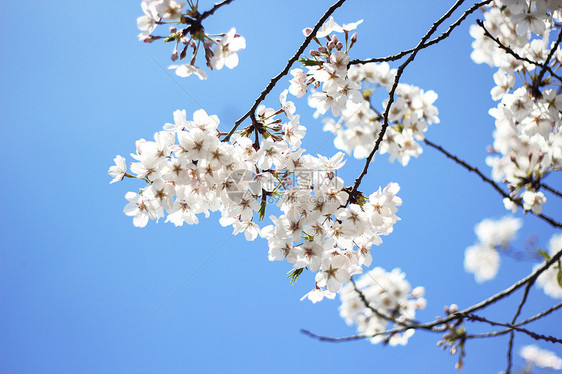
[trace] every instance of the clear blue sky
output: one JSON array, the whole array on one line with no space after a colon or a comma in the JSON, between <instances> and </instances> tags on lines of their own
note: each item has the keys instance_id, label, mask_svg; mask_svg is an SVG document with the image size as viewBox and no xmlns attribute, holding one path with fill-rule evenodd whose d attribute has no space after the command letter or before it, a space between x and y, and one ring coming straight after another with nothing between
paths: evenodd
<instances>
[{"instance_id":1,"label":"clear blue sky","mask_svg":"<svg viewBox=\"0 0 562 374\"><path fill-rule=\"evenodd\" d=\"M440 335L417 332L406 347L384 347L363 341L337 344L321 343L298 333L302 327L329 336L352 335L355 331L338 316L338 300L312 304L298 300L312 285L310 276L291 286L285 277L289 264L268 262L266 241L246 242L242 236L231 237L231 229L220 227L216 214L198 225L178 228L162 222L138 230L122 212L125 192L141 186L131 181L110 185L107 171L115 155L133 152L135 139L152 137L178 108L190 113L202 107L209 113L218 114L225 129L248 109L272 76L280 71L302 40L301 28L312 26L333 1L235 1L204 23L209 32L224 32L233 26L248 40L237 69L212 72L204 83L193 77L176 81L197 101L188 96L160 67L169 65L170 46L137 43L136 17L142 15L139 1L106 1L101 0L0 1L0 42L2 46L0 78L0 153L2 157L0 197L0 373L178 373L319 372L452 373L456 358L435 347ZM529 272L533 265L504 258L496 280L478 286L463 269L464 249L476 241L473 226L485 217L501 217L507 214L496 192L431 149L424 148L424 153L405 168L380 155L364 181L363 191L371 191L391 181L399 182L404 203L398 213L402 220L374 253L373 264L390 270L400 266L413 286L425 286L429 306L417 316L425 321L440 315L445 304L457 303L464 308L502 289ZM402 77L404 82L437 91L441 123L431 127L426 137L489 172L485 164L486 146L492 142L493 119L486 114L491 105L492 69L470 62L471 41L466 24L444 43L420 54ZM450 1L381 1L351 0L334 14L337 21L345 23L364 18L354 56L360 58L383 56L414 46L429 27L450 6ZM506 338L468 342L465 373L498 372L505 367ZM294 100L308 130L305 147L326 155L336 153L329 133L323 133L303 100ZM516 245L535 234L544 247L554 230L533 216L527 216ZM522 315L527 317L556 303L534 289ZM492 319L509 320L517 300L513 299L481 313ZM561 336L560 313L531 326L535 331ZM342 175L349 184L360 172L362 162L350 158ZM158 308L219 246L224 245L162 308ZM545 213L559 216L561 202L547 206ZM284 79L269 101L276 105L279 92L289 84ZM531 341L522 335L515 339L515 351ZM560 348L545 343L540 346L562 354ZM212 1L200 0L202 10L212 6ZM562 177L552 178L551 185L562 186ZM472 324L471 332L484 331Z\"/></svg>"}]
</instances>

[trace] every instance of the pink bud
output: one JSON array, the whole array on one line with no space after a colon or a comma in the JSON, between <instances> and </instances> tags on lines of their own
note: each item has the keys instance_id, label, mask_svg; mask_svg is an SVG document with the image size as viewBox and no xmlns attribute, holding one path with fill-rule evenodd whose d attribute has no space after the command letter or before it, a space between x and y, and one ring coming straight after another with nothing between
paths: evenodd
<instances>
[{"instance_id":1,"label":"pink bud","mask_svg":"<svg viewBox=\"0 0 562 374\"><path fill-rule=\"evenodd\" d=\"M313 29L308 27L304 29L303 28L303 32L302 30L304 36L307 37L312 33Z\"/></svg>"}]
</instances>

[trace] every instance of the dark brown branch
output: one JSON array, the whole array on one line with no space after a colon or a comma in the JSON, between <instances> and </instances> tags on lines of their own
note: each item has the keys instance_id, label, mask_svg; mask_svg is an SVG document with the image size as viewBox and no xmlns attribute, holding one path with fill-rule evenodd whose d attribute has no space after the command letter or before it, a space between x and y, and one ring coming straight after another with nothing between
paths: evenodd
<instances>
[{"instance_id":1,"label":"dark brown branch","mask_svg":"<svg viewBox=\"0 0 562 374\"><path fill-rule=\"evenodd\" d=\"M301 329L300 332L303 334L320 341L333 342L344 342L363 339L373 337L378 335L382 335L382 333L369 336L363 335L356 335L347 337L343 337L337 338L319 335L305 329Z\"/></svg>"},{"instance_id":2,"label":"dark brown branch","mask_svg":"<svg viewBox=\"0 0 562 374\"><path fill-rule=\"evenodd\" d=\"M532 92L533 92L535 97L539 97L540 93L539 89L541 85L543 78L549 63L560 43L562 39L562 33L560 31L557 39L544 62L541 66L542 68L537 78L533 80L533 84L531 88Z\"/></svg>"},{"instance_id":3,"label":"dark brown branch","mask_svg":"<svg viewBox=\"0 0 562 374\"><path fill-rule=\"evenodd\" d=\"M468 170L476 174L485 182L489 184L499 193L505 198L509 199L515 204L520 207L524 207L523 206L522 202L513 198L506 192L495 182L491 179L485 175L477 168L470 165L456 156L451 154L442 147L424 138L424 143L433 148L439 151L444 154L447 158L451 159ZM552 218L548 217L541 213L537 214L531 211L529 212L533 214L547 222L554 227L562 228L562 223L556 221Z\"/></svg>"},{"instance_id":4,"label":"dark brown branch","mask_svg":"<svg viewBox=\"0 0 562 374\"><path fill-rule=\"evenodd\" d=\"M552 193L553 194L559 196L557 197L562 197L562 192L559 191L549 186L542 183L540 183L536 186L539 188L542 188ZM562 36L562 33L561 34Z\"/></svg>"},{"instance_id":5,"label":"dark brown branch","mask_svg":"<svg viewBox=\"0 0 562 374\"><path fill-rule=\"evenodd\" d=\"M210 16L214 14L216 10L225 5L231 4L230 3L235 0L223 0L222 2L218 3L215 4L211 9L204 12L198 18L199 21L201 21Z\"/></svg>"},{"instance_id":6,"label":"dark brown branch","mask_svg":"<svg viewBox=\"0 0 562 374\"><path fill-rule=\"evenodd\" d=\"M287 74L292 66L302 54L313 39L314 39L317 32L333 12L343 4L347 0L339 0L331 6L317 22L309 36L306 37L304 41L293 56L288 61L284 69L273 78L272 78L267 86L261 93L252 106L243 116L236 121L234 126L222 141L228 141L243 121L252 113L254 113L260 104L272 90L280 79Z\"/></svg>"},{"instance_id":7,"label":"dark brown branch","mask_svg":"<svg viewBox=\"0 0 562 374\"><path fill-rule=\"evenodd\" d=\"M551 336L536 333L526 329L518 327L514 325L510 324L496 322L488 320L485 318L472 314L468 314L464 317L470 321L474 321L483 322L491 325L492 326L496 326L507 327L512 330L518 331L526 334L530 336L536 340L544 340L549 342L562 344L562 339Z\"/></svg>"},{"instance_id":8,"label":"dark brown branch","mask_svg":"<svg viewBox=\"0 0 562 374\"><path fill-rule=\"evenodd\" d=\"M381 318L399 325L404 326L410 326L411 323L418 324L417 320L407 319L408 322L401 322L396 320L396 319L381 312L377 309L371 306L363 293L357 286L354 280L350 279L355 291L358 295L365 307L371 311L376 315ZM392 296L389 292L385 290L388 295L392 297ZM397 303L398 307L402 307Z\"/></svg>"},{"instance_id":9,"label":"dark brown branch","mask_svg":"<svg viewBox=\"0 0 562 374\"><path fill-rule=\"evenodd\" d=\"M436 30L446 19L450 17L455 10L465 1L463 0L457 0L453 6L438 20L437 20L423 37L409 57L405 62L400 65L397 71L393 85L389 93L389 99L384 112L383 117L384 122L374 147L366 159L364 167L361 173L355 181L348 198L347 203L348 204L354 200L363 177L367 174L369 166L383 139L389 124L388 116L389 116L390 109L394 101L394 95L402 75L405 69L415 58L417 54L423 47L426 42Z\"/></svg>"},{"instance_id":10,"label":"dark brown branch","mask_svg":"<svg viewBox=\"0 0 562 374\"><path fill-rule=\"evenodd\" d=\"M506 297L530 282L534 282L540 274L557 262L562 256L562 248L547 261L533 272L524 278L518 281L506 289L462 311L451 314L447 317L429 322L417 324L412 324L404 327L393 329L370 335L360 335L338 338L334 338L317 335L307 330L300 330L304 334L323 341L338 342L356 340L378 336L400 333L412 328L415 329L424 329L437 332L442 330L437 330L433 328L442 325L454 320L458 320L469 314L493 304ZM541 317L541 314L527 321L525 323ZM561 306L549 309L549 313L554 310ZM522 323L514 326L520 326Z\"/></svg>"},{"instance_id":11,"label":"dark brown branch","mask_svg":"<svg viewBox=\"0 0 562 374\"><path fill-rule=\"evenodd\" d=\"M521 302L520 302L516 311L510 323L510 328L515 323L517 318L520 314L524 305L527 300L530 289L534 283L534 280L531 280L526 286L524 292ZM517 328L513 328L510 332L510 335L508 343L507 360L507 366L504 374L508 374L511 372L512 362L512 356L513 344L515 336L514 332Z\"/></svg>"},{"instance_id":12,"label":"dark brown branch","mask_svg":"<svg viewBox=\"0 0 562 374\"><path fill-rule=\"evenodd\" d=\"M514 325L516 327L518 327L527 324L543 317L561 308L562 308L562 303L560 303L536 315ZM479 334L467 335L467 338L479 338L494 337L506 334L513 330L511 328L506 328L508 329L492 332Z\"/></svg>"},{"instance_id":13,"label":"dark brown branch","mask_svg":"<svg viewBox=\"0 0 562 374\"><path fill-rule=\"evenodd\" d=\"M463 13L459 19L450 25L448 29L442 34L440 36L429 41L423 45L422 49L426 48L432 45L436 44L445 39L450 35L453 30L457 27L472 13L482 6L488 4L493 0L487 0L475 4L470 8ZM350 64L362 64L372 62L385 62L398 60L411 53L416 49L411 47L411 49L405 50L397 54L386 57L379 58L375 58L363 60L357 59L350 61Z\"/></svg>"},{"instance_id":14,"label":"dark brown branch","mask_svg":"<svg viewBox=\"0 0 562 374\"><path fill-rule=\"evenodd\" d=\"M488 31L484 25L482 20L476 20L477 24L484 30L485 35L491 39L502 49L511 55L518 60L526 62L542 68L547 70L551 75L557 79L562 82L562 78L555 74L553 70L545 64L542 64L537 62L521 56L514 51L509 47L503 44L499 39L495 37Z\"/></svg>"}]
</instances>

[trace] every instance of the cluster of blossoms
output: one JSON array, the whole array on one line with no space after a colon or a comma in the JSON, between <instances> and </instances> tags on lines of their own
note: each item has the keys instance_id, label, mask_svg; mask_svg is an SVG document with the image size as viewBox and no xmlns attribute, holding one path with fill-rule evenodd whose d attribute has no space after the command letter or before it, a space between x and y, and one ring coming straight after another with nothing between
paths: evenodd
<instances>
[{"instance_id":1,"label":"cluster of blossoms","mask_svg":"<svg viewBox=\"0 0 562 374\"><path fill-rule=\"evenodd\" d=\"M178 65L171 65L169 69L175 69L177 76L186 77L194 74L201 79L206 79L208 75L199 67L195 66L196 57L201 48L204 50L206 65L211 69L221 69L225 66L232 69L238 65L238 57L237 52L245 48L245 39L236 33L234 27L226 33L215 35L207 34L202 25L202 16L199 12L196 4L189 1L189 7L185 2L174 0L144 0L141 4L145 15L137 18L137 25L140 30L139 40L149 43L162 38L166 42L176 43L171 56L172 61L182 60L186 58L190 49L192 49L192 56L189 63ZM170 25L168 36L159 36L151 34L158 25ZM186 25L183 29L181 25Z\"/></svg>"},{"instance_id":2,"label":"cluster of blossoms","mask_svg":"<svg viewBox=\"0 0 562 374\"><path fill-rule=\"evenodd\" d=\"M384 89L386 98L382 103L382 111L386 109L388 102L388 94L394 83L396 70L390 68L386 62L380 63L350 64L348 53L357 40L357 33L349 37L349 32L355 29L362 21L340 26L331 18L316 35L315 40L320 47L310 52L311 58L301 60L307 72L298 68L291 71L293 77L289 91L297 97L303 97L307 92L309 86L313 87L307 101L311 107L316 109L315 117L326 114L329 109L335 118L329 117L324 119L324 130L336 135L333 145L358 159L365 158L372 151L373 146L381 131L383 123L382 115L371 102L375 91L380 88ZM395 90L395 100L390 109L388 119L390 125L385 134L380 149L380 154L389 153L391 163L396 159L404 166L408 163L411 157L418 157L422 150L418 142L423 140L429 124L439 122L437 107L432 105L437 98L437 94L432 91L425 92L417 87L400 83ZM331 33L344 33L345 47L336 35ZM326 42L322 44L318 38L325 38ZM311 29L304 29L304 35L308 34Z\"/></svg>"},{"instance_id":3,"label":"cluster of blossoms","mask_svg":"<svg viewBox=\"0 0 562 374\"><path fill-rule=\"evenodd\" d=\"M367 197L359 193L354 199L350 199L350 190L337 175L337 170L345 164L342 152L330 157L306 155L300 145L306 129L299 122L293 103L286 101L287 91L280 95L281 109L275 110L262 105L257 109L255 122L233 135L231 142L219 141L218 116L210 116L202 109L195 112L192 121L186 120L186 111L175 111L173 123L165 124L163 130L154 135L154 141L138 140L129 175L124 157L118 156L108 173L114 177L113 182L128 177L144 180L147 184L139 193L129 192L125 195L129 202L124 210L136 226L143 227L150 220L164 218L178 226L198 223L198 214L209 216L210 212L221 211L220 223L224 226L232 225L236 234L243 232L247 240L254 240L259 234L268 240L270 261L287 260L293 267L293 278L298 277L305 268L315 273L315 288L305 296L316 303L325 296L333 298L353 274L362 273L362 267L371 265L370 247L382 243L380 236L389 234L398 218L395 213L401 204L396 183L391 183ZM255 219L263 220L268 204L274 204L282 211L280 216L271 215L272 224L261 229ZM286 124L277 116L283 113L289 119ZM258 143L257 133L264 139Z\"/></svg>"},{"instance_id":4,"label":"cluster of blossoms","mask_svg":"<svg viewBox=\"0 0 562 374\"><path fill-rule=\"evenodd\" d=\"M535 345L527 345L522 348L520 352L521 357L523 357L526 362L527 366L524 372L529 373L534 367L558 370L562 369L562 359L554 353L550 351L546 350L540 348Z\"/></svg>"},{"instance_id":5,"label":"cluster of blossoms","mask_svg":"<svg viewBox=\"0 0 562 374\"><path fill-rule=\"evenodd\" d=\"M467 248L465 252L464 267L467 272L474 273L476 281L479 283L493 279L496 275L500 264L500 256L498 250L505 250L509 248L510 242L515 236L517 232L522 226L522 220L511 216L506 216L499 220L485 219L475 226L475 232L479 242L476 244Z\"/></svg>"},{"instance_id":6,"label":"cluster of blossoms","mask_svg":"<svg viewBox=\"0 0 562 374\"><path fill-rule=\"evenodd\" d=\"M499 220L485 219L475 226L475 232L479 241L478 243L467 248L465 252L464 267L467 272L474 273L476 282L480 283L493 279L497 274L500 262L500 251L505 251L509 249L510 243L515 237L522 224L522 219L506 216ZM554 298L562 298L562 266L559 261L553 265L539 275L537 282L538 287L542 288L547 295ZM555 234L550 239L547 252L539 250L542 256L547 260L562 249L562 234ZM543 263L535 265L533 272L545 264Z\"/></svg>"},{"instance_id":7,"label":"cluster of blossoms","mask_svg":"<svg viewBox=\"0 0 562 374\"><path fill-rule=\"evenodd\" d=\"M394 324L398 327L402 324L414 321L416 310L425 308L424 287L417 287L411 290L411 285L405 279L405 274L398 269L387 272L379 266L359 277L355 285L368 303L368 306L351 283L344 286L340 294L341 301L340 312L341 317L345 319L348 325L357 325L357 330L359 334L370 336L386 331ZM373 344L381 342L387 343L393 346L406 344L408 340L414 333L414 329L409 329L401 333L397 333L390 336L379 335L369 338Z\"/></svg>"},{"instance_id":8,"label":"cluster of blossoms","mask_svg":"<svg viewBox=\"0 0 562 374\"><path fill-rule=\"evenodd\" d=\"M493 179L507 182L512 196L503 200L507 209L518 209L512 201L521 201L525 211L541 212L546 199L540 188L542 179L550 173L562 169L562 96L560 92L562 80L555 72L562 64L562 52L557 41L548 40L552 31L559 32L559 24L562 19L562 2L555 0L496 0L484 12L485 19L482 26L472 25L469 33L474 37L472 59L477 63L485 63L499 69L493 76L496 85L491 92L493 100L498 101L498 105L490 110L491 116L495 118L493 153L486 161L493 169ZM502 49L498 42L507 47Z\"/></svg>"}]
</instances>

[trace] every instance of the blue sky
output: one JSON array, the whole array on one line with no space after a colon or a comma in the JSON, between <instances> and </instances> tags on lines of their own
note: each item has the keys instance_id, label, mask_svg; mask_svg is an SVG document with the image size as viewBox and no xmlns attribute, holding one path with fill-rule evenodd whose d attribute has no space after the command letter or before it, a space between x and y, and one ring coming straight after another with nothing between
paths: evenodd
<instances>
[{"instance_id":1,"label":"blue sky","mask_svg":"<svg viewBox=\"0 0 562 374\"><path fill-rule=\"evenodd\" d=\"M249 108L271 77L280 71L302 41L302 28L313 25L332 1L234 1L203 24L209 32L225 32L233 26L248 40L237 69L211 72L208 80L171 78L162 68L168 66L171 47L137 42L136 17L142 15L139 1L31 1L1 3L0 41L2 46L0 78L0 153L2 157L0 283L0 371L4 373L225 373L309 371L314 372L452 372L456 358L435 347L440 335L417 332L406 347L384 347L363 341L337 344L321 343L299 333L301 327L328 336L347 336L356 332L338 316L338 300L314 304L298 301L311 288L311 276L291 285L285 277L288 264L268 262L266 241L247 242L219 225L216 214L196 225L179 228L159 222L138 230L122 212L125 193L142 186L131 181L109 185L107 170L116 154L129 155L137 138L151 138L178 108L190 113L202 107L219 118L226 129ZM400 183L404 203L397 213L402 219L373 255L373 264L387 269L402 268L411 284L425 286L429 306L417 316L427 321L442 313L443 305L455 303L464 308L506 287L529 272L533 264L504 258L497 279L479 286L462 268L464 249L475 242L474 225L486 217L499 218L507 214L496 192L433 150L425 147L422 155L405 167L388 163L386 155L378 156L361 188L369 192L392 181ZM486 146L492 142L493 119L486 113L491 106L492 69L471 63L468 23L456 30L451 39L420 54L402 77L404 82L437 92L441 123L431 126L427 137L489 173L485 164ZM349 0L334 16L342 24L364 18L353 58L385 56L415 45L430 26L448 8L450 1L381 1ZM505 367L506 338L467 342L466 373L497 372ZM336 152L329 133L324 133L303 99L294 101L308 130L304 147L329 156ZM543 248L555 230L532 216L526 216L516 246L535 234ZM533 290L522 317L530 316L556 303L538 290ZM487 309L482 315L498 320L510 320L518 297ZM561 336L560 313L531 326L536 331ZM364 162L350 158L341 175L349 184L360 172ZM553 201L544 212L553 216L561 211L562 203ZM285 78L268 101L276 105L278 94L289 85ZM525 336L516 336L515 350L530 342ZM562 177L549 177L550 185L562 186ZM545 343L540 346L562 354L560 348ZM211 6L213 2L200 0L202 10ZM485 331L479 326L471 325L471 332Z\"/></svg>"}]
</instances>

